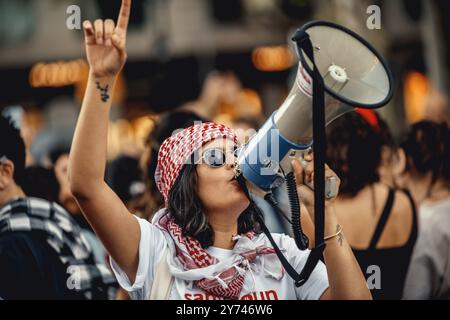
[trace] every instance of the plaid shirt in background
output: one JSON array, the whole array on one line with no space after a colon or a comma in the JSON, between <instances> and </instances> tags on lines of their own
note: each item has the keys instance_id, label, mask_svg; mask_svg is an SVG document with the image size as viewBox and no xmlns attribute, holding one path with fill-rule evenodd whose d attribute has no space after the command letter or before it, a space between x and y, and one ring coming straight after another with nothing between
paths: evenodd
<instances>
[{"instance_id":1,"label":"plaid shirt in background","mask_svg":"<svg viewBox=\"0 0 450 320\"><path fill-rule=\"evenodd\" d=\"M96 264L94 257L93 252L85 236L83 235L79 226L68 213L58 204L35 198L20 198L12 201L0 208L0 236L12 232L37 232L45 235L47 242L56 253L67 271L67 286L68 290L75 290L80 293L87 299L113 299L117 285L116 281L112 273L105 264Z\"/></svg>"}]
</instances>

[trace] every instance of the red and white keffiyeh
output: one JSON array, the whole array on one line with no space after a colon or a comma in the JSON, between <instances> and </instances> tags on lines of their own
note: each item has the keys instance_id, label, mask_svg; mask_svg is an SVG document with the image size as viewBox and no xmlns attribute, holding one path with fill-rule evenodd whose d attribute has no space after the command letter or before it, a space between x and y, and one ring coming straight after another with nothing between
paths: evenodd
<instances>
[{"instance_id":1,"label":"red and white keffiyeh","mask_svg":"<svg viewBox=\"0 0 450 320\"><path fill-rule=\"evenodd\" d=\"M171 273L175 277L189 281L193 281L199 288L213 295L227 299L238 299L244 284L245 275L251 262L255 261L259 257L264 260L263 267L265 274L278 280L283 277L283 268L277 257L274 249L266 246L256 246L252 240L256 235L252 232L239 236L234 237L237 241L231 257L225 261L219 261L202 248L199 242L193 238L184 236L182 230L167 213L164 208L154 216L153 224L163 230L173 254L168 260ZM238 145L238 138L231 129L219 124L209 123L202 123L183 130L164 141L159 152L157 168L155 174L155 181L167 204L169 193L184 166L191 157L193 153L209 142L219 138L228 139Z\"/></svg>"},{"instance_id":2,"label":"red and white keffiyeh","mask_svg":"<svg viewBox=\"0 0 450 320\"><path fill-rule=\"evenodd\" d=\"M279 281L284 276L284 270L273 248L262 245L256 246L253 240L256 233L250 232L242 236L235 236L237 242L233 250L232 257L224 261L220 261L203 249L198 241L191 237L187 237L183 236L182 230L167 213L164 208L154 216L153 224L164 231L166 237L169 243L170 250L174 252L174 256L169 259L169 265L172 275L184 280L193 281L200 289L217 297L228 299L238 299L244 285L245 274L250 268L250 263L255 263L258 257L265 261L262 264L265 276L269 276Z\"/></svg>"},{"instance_id":3,"label":"red and white keffiyeh","mask_svg":"<svg viewBox=\"0 0 450 320\"><path fill-rule=\"evenodd\" d=\"M163 196L167 206L168 196L170 191L184 165L189 160L193 153L209 142L219 138L228 139L232 141L237 145L239 140L233 130L223 125L211 123L201 123L183 130L165 140L161 146L158 157L158 162L155 174L155 181L159 190Z\"/></svg>"}]
</instances>

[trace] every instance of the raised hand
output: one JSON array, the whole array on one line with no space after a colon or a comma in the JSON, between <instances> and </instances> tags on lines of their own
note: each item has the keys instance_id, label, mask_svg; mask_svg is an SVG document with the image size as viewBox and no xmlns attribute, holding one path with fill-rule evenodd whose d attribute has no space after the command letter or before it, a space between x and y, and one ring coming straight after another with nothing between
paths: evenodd
<instances>
[{"instance_id":1,"label":"raised hand","mask_svg":"<svg viewBox=\"0 0 450 320\"><path fill-rule=\"evenodd\" d=\"M126 45L127 32L131 8L131 0L122 0L121 8L116 26L114 21L110 19L106 20L95 20L94 25L89 21L85 21L83 25L85 40L87 59L90 66L91 72L94 76L99 78L115 76L119 73L125 64L127 58Z\"/></svg>"}]
</instances>

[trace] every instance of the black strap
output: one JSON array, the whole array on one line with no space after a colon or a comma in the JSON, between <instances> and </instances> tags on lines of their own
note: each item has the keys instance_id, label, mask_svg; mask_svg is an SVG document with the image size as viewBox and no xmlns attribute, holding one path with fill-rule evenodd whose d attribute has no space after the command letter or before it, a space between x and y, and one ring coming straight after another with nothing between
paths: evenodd
<instances>
[{"instance_id":1,"label":"black strap","mask_svg":"<svg viewBox=\"0 0 450 320\"><path fill-rule=\"evenodd\" d=\"M256 215L259 224L262 230L269 240L277 255L284 268L290 277L293 279L296 286L299 287L304 284L308 280L318 261L322 255L323 251L325 248L325 244L319 245L312 249L308 257L308 259L301 273L299 275L297 272L288 261L281 251L276 243L273 238L269 230L264 222L263 215ZM238 182L241 186L246 195L251 199L249 191L245 180L242 175L237 178Z\"/></svg>"},{"instance_id":2,"label":"black strap","mask_svg":"<svg viewBox=\"0 0 450 320\"><path fill-rule=\"evenodd\" d=\"M381 215L374 233L370 244L369 249L375 249L378 242L381 236L386 224L392 210L393 205L395 197L395 192L392 188L391 190L390 188L387 200L385 206Z\"/></svg>"},{"instance_id":3,"label":"black strap","mask_svg":"<svg viewBox=\"0 0 450 320\"><path fill-rule=\"evenodd\" d=\"M300 29L294 36L293 39L297 44L300 54L302 50L313 64L313 123L314 153L314 187L315 202L314 206L315 214L315 240L316 246L309 255L305 266L301 273L298 283L300 285L304 284L308 279L317 264L322 257L323 252L326 246L324 242L325 208L325 167L326 145L325 112L325 86L323 78L315 62L313 46L309 36L305 31Z\"/></svg>"},{"instance_id":4,"label":"black strap","mask_svg":"<svg viewBox=\"0 0 450 320\"><path fill-rule=\"evenodd\" d=\"M262 230L269 240L277 255L284 268L291 278L295 281L295 285L298 287L302 286L309 278L317 263L315 260L320 258L325 248L325 244L323 242L321 246L318 246L311 250L306 263L301 273L299 275L297 272L288 261L279 248L268 229L263 220L259 215L258 219ZM310 257L314 257L314 259L310 259Z\"/></svg>"},{"instance_id":5,"label":"black strap","mask_svg":"<svg viewBox=\"0 0 450 320\"><path fill-rule=\"evenodd\" d=\"M268 238L283 266L287 272L294 281L298 288L307 282L315 267L323 255L326 245L324 241L325 203L325 162L326 142L325 119L325 88L324 81L315 63L312 43L308 34L302 29L298 30L293 39L297 44L300 52L303 49L306 54L314 65L313 78L313 125L314 147L314 164L315 172L314 176L315 212L315 239L316 247L312 249L310 253L303 269L299 275L284 256L272 237L261 216L258 220L263 231ZM242 176L237 179L245 192L250 196L245 182Z\"/></svg>"},{"instance_id":6,"label":"black strap","mask_svg":"<svg viewBox=\"0 0 450 320\"><path fill-rule=\"evenodd\" d=\"M401 190L408 198L410 202L413 215L413 224L412 228L408 242L408 244L414 244L416 240L418 231L418 218L416 204L409 190L405 189L401 189Z\"/></svg>"},{"instance_id":7,"label":"black strap","mask_svg":"<svg viewBox=\"0 0 450 320\"><path fill-rule=\"evenodd\" d=\"M416 204L409 190L405 189L400 190L407 196L410 202L412 211L413 213L413 224L416 225L417 225L418 221L417 212Z\"/></svg>"},{"instance_id":8,"label":"black strap","mask_svg":"<svg viewBox=\"0 0 450 320\"><path fill-rule=\"evenodd\" d=\"M288 262L286 258L281 251L278 246L275 242L270 232L264 222L263 219L259 219L259 222L262 230L269 240L277 255L284 268L291 278L295 281L299 280L299 275L289 262Z\"/></svg>"}]
</instances>

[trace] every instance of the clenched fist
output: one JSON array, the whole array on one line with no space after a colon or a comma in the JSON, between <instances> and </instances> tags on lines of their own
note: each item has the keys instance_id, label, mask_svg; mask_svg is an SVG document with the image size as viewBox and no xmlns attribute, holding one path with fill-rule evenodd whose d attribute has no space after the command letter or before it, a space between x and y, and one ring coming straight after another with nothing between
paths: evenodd
<instances>
[{"instance_id":1,"label":"clenched fist","mask_svg":"<svg viewBox=\"0 0 450 320\"><path fill-rule=\"evenodd\" d=\"M299 196L303 203L307 208L314 222L314 170L313 155L306 155L305 159L307 163L304 169L303 165L297 160L292 160L292 167L296 178L297 188ZM339 190L340 180L336 173L330 169L328 165L325 164L325 176L327 179L331 178L335 178L337 191ZM325 199L325 204L326 206L333 203L337 194L332 197Z\"/></svg>"}]
</instances>

